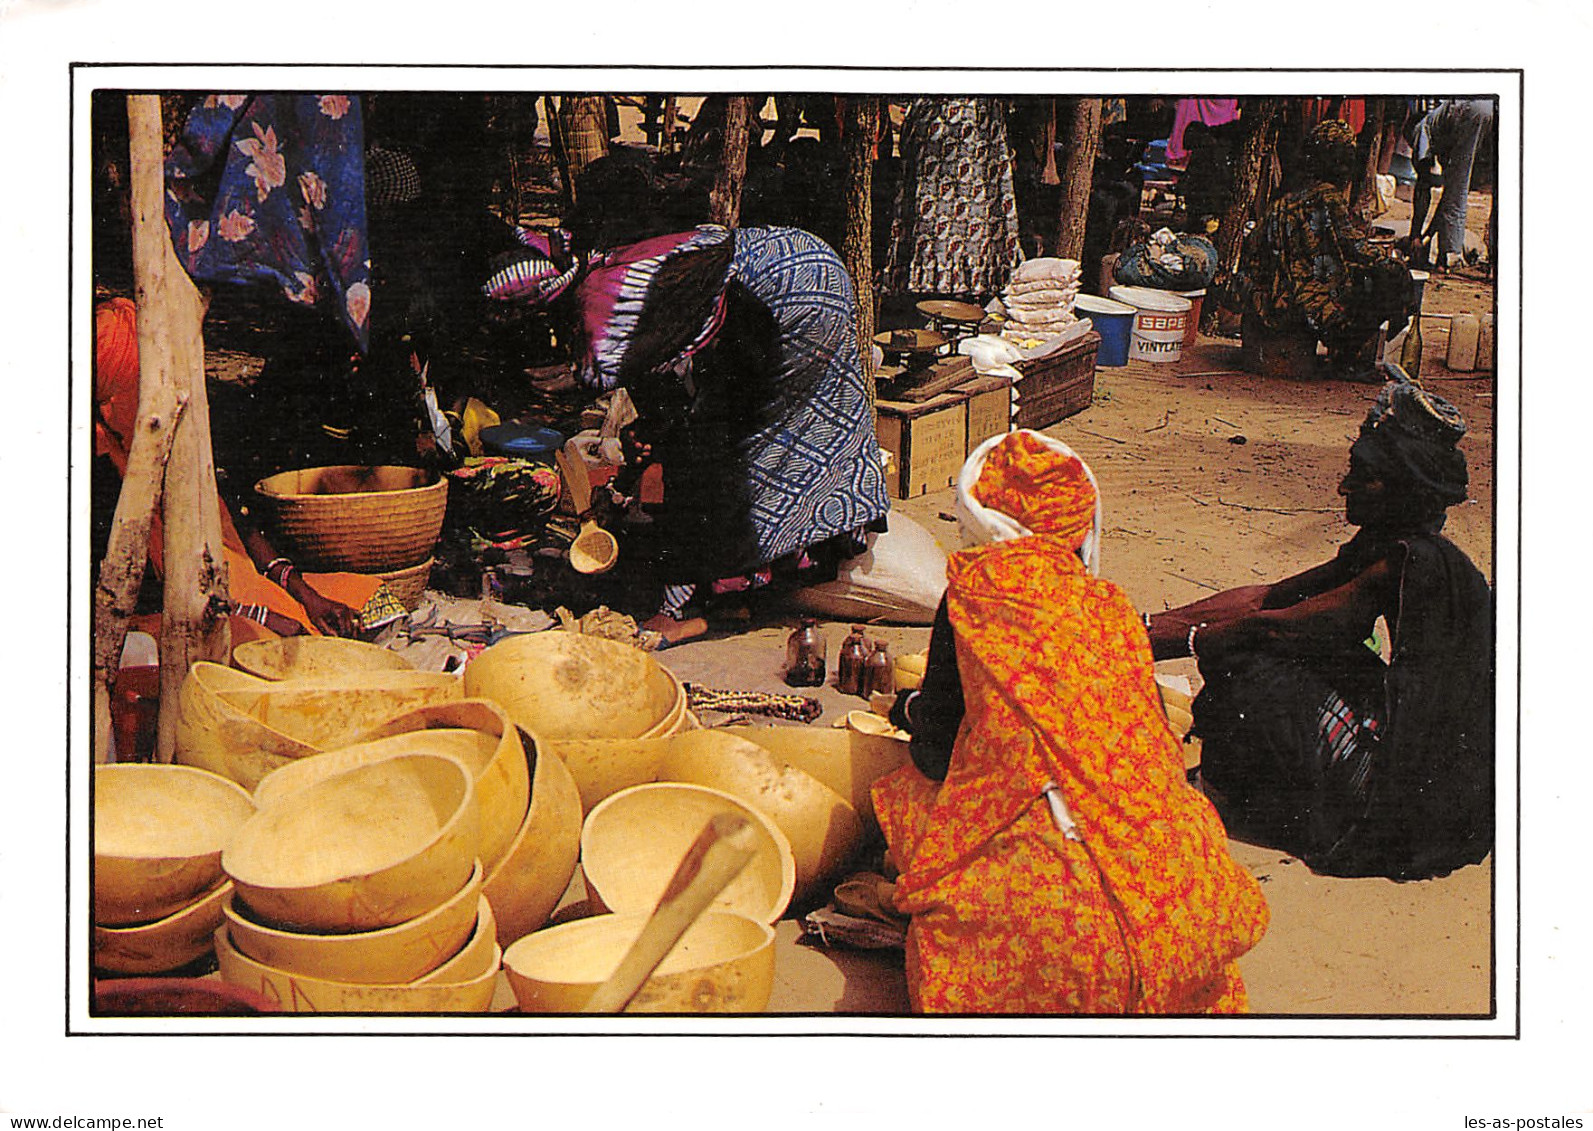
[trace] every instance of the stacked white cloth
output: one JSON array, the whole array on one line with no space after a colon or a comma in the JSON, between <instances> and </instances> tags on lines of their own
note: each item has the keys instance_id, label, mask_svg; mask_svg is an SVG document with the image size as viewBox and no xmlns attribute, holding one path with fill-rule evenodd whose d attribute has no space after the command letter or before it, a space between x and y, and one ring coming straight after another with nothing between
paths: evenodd
<instances>
[{"instance_id":1,"label":"stacked white cloth","mask_svg":"<svg viewBox=\"0 0 1593 1131\"><path fill-rule=\"evenodd\" d=\"M1080 264L1076 260L1047 257L1028 260L1017 268L1002 295L1002 305L1009 319L1000 333L1010 341L1033 344L1066 332L1077 320L1072 308L1080 286Z\"/></svg>"}]
</instances>

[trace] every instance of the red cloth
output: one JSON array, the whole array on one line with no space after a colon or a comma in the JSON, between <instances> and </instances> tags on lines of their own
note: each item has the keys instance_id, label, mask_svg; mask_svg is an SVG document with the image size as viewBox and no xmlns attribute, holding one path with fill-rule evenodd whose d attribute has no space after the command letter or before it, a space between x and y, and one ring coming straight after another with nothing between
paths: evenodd
<instances>
[{"instance_id":1,"label":"red cloth","mask_svg":"<svg viewBox=\"0 0 1593 1131\"><path fill-rule=\"evenodd\" d=\"M1179 99L1175 109L1174 122L1168 139L1166 158L1169 163L1183 166L1189 157L1189 151L1183 147L1183 139L1188 126L1193 122L1199 121L1208 127L1222 125L1239 118L1238 99L1194 98Z\"/></svg>"}]
</instances>

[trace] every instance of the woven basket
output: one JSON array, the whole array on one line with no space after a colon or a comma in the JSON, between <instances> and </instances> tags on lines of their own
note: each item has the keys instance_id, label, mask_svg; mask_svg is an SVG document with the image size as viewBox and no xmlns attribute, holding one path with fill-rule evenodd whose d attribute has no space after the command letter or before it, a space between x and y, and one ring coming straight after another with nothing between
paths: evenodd
<instances>
[{"instance_id":1,"label":"woven basket","mask_svg":"<svg viewBox=\"0 0 1593 1131\"><path fill-rule=\"evenodd\" d=\"M413 567L429 558L441 531L446 508L447 480L430 471L413 467L344 465L286 471L259 481L255 486L261 505L284 553L291 555L298 567L310 571L342 571L376 574Z\"/></svg>"},{"instance_id":2,"label":"woven basket","mask_svg":"<svg viewBox=\"0 0 1593 1131\"><path fill-rule=\"evenodd\" d=\"M429 557L417 566L372 575L380 578L385 583L396 599L412 612L418 607L428 582L434 559Z\"/></svg>"}]
</instances>

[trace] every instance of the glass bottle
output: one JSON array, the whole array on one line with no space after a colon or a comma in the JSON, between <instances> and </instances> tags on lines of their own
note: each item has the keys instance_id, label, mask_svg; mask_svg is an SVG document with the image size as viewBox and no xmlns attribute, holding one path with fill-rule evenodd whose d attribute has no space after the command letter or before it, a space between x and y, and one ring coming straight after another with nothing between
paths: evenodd
<instances>
[{"instance_id":1,"label":"glass bottle","mask_svg":"<svg viewBox=\"0 0 1593 1131\"><path fill-rule=\"evenodd\" d=\"M815 618L803 618L798 628L789 635L787 645L785 683L795 687L823 686L826 675L827 641Z\"/></svg>"},{"instance_id":2,"label":"glass bottle","mask_svg":"<svg viewBox=\"0 0 1593 1131\"><path fill-rule=\"evenodd\" d=\"M894 664L885 641L879 641L874 643L874 649L867 659L865 665L861 693L866 698L878 693L894 693Z\"/></svg>"},{"instance_id":3,"label":"glass bottle","mask_svg":"<svg viewBox=\"0 0 1593 1131\"><path fill-rule=\"evenodd\" d=\"M1400 355L1400 366L1411 379L1419 377L1423 347L1421 332L1421 315L1419 310L1411 316L1410 325Z\"/></svg>"},{"instance_id":4,"label":"glass bottle","mask_svg":"<svg viewBox=\"0 0 1593 1131\"><path fill-rule=\"evenodd\" d=\"M862 692L863 669L868 657L868 646L863 625L852 625L850 634L838 650L837 661L837 688L841 693L857 695Z\"/></svg>"}]
</instances>

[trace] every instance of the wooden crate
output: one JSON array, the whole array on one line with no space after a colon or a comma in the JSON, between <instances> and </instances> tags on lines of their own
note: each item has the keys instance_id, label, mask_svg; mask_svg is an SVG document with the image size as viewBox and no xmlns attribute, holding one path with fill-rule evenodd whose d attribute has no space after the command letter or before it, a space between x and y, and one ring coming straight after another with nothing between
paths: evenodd
<instances>
[{"instance_id":1,"label":"wooden crate","mask_svg":"<svg viewBox=\"0 0 1593 1131\"><path fill-rule=\"evenodd\" d=\"M955 391L968 396L968 411L966 449L970 453L982 442L991 436L1009 431L1012 426L1012 382L1006 378L995 376L981 376L956 387Z\"/></svg>"},{"instance_id":2,"label":"wooden crate","mask_svg":"<svg viewBox=\"0 0 1593 1131\"><path fill-rule=\"evenodd\" d=\"M1016 426L1037 429L1046 427L1087 408L1092 400L1100 335L1092 330L1076 343L1043 358L1016 361L1013 366L1023 375L1014 388L1016 406L1013 421Z\"/></svg>"},{"instance_id":3,"label":"wooden crate","mask_svg":"<svg viewBox=\"0 0 1593 1131\"><path fill-rule=\"evenodd\" d=\"M966 457L967 441L968 396L960 392L948 392L919 404L882 400L877 402L876 434L880 445L892 454L894 472L887 477L888 493L895 498L911 498L949 486L955 479Z\"/></svg>"}]
</instances>

